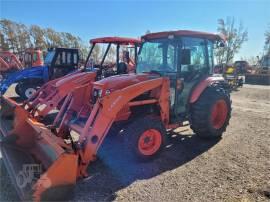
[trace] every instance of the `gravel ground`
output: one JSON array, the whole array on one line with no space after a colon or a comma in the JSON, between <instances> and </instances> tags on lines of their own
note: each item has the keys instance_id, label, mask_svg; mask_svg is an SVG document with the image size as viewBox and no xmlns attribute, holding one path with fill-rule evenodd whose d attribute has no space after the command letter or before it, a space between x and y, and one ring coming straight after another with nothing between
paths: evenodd
<instances>
[{"instance_id":1,"label":"gravel ground","mask_svg":"<svg viewBox=\"0 0 270 202\"><path fill-rule=\"evenodd\" d=\"M209 141L199 139L188 127L180 128L170 134L168 144L166 148L157 159L149 163L136 163L126 159L121 148L121 138L108 139L99 152L99 159L89 167L90 178L77 182L73 201L195 201L241 201L245 202L252 201L270 201L270 103L270 87L246 85L238 91L232 93L233 107L232 118L226 132L221 140ZM0 201L14 201L18 200L4 167L0 158L1 174Z\"/></svg>"}]
</instances>

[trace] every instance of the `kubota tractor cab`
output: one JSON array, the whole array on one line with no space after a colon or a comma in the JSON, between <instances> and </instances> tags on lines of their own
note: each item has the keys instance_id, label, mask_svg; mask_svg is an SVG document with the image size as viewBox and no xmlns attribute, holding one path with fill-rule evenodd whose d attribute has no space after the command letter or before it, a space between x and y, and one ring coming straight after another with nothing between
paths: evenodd
<instances>
[{"instance_id":1,"label":"kubota tractor cab","mask_svg":"<svg viewBox=\"0 0 270 202\"><path fill-rule=\"evenodd\" d=\"M42 85L50 80L58 78L63 76L77 69L78 67L79 56L78 49L66 48L51 48L48 52L45 59L44 66L40 66L28 68L8 74L0 84L0 92L2 95L6 92L10 85L17 83L15 90L18 95L24 100L32 96Z\"/></svg>"},{"instance_id":2,"label":"kubota tractor cab","mask_svg":"<svg viewBox=\"0 0 270 202\"><path fill-rule=\"evenodd\" d=\"M183 30L176 31L153 33L142 36L142 44L137 62L136 73L113 76L94 82L92 86L83 86L77 88L66 97L59 113L62 118L59 128L47 128L41 123L23 113L21 108L15 108L17 114L22 116L16 116L13 126L7 129L6 121L13 112L10 108L2 112L1 132L4 136L1 146L3 159L8 166L11 173L16 176L15 168L20 168L19 163L26 164L40 163L43 172L33 188L33 196L36 201L44 199L48 200L50 194L54 197L68 194L72 185L76 184L76 179L87 176L87 166L96 159L97 152L109 132L116 124L120 125L125 150L123 154L145 160L151 159L159 153L165 145L167 134L166 130L173 129L183 125L183 121L189 121L191 127L198 136L208 138L220 138L228 126L231 113L231 105L230 96L226 90L223 77L212 77L213 61L213 49L224 38L215 34ZM29 186L19 187L20 197L25 197L25 191L29 191ZM21 162L16 161L19 155ZM18 153L17 150L24 151Z\"/></svg>"},{"instance_id":3,"label":"kubota tractor cab","mask_svg":"<svg viewBox=\"0 0 270 202\"><path fill-rule=\"evenodd\" d=\"M41 50L37 49L32 49L28 48L30 49L26 49L22 55L22 57L21 55L24 65L25 68L29 67L42 66L44 64L43 57L43 52Z\"/></svg>"}]
</instances>

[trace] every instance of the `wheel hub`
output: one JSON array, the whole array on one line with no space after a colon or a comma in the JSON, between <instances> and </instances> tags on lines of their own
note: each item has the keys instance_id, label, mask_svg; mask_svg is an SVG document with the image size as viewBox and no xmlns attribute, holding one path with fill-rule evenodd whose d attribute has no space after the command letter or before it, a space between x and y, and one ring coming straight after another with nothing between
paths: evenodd
<instances>
[{"instance_id":1,"label":"wheel hub","mask_svg":"<svg viewBox=\"0 0 270 202\"><path fill-rule=\"evenodd\" d=\"M211 115L211 120L212 126L216 129L220 129L224 124L227 118L228 114L228 108L226 102L223 100L218 100L214 105L212 108Z\"/></svg>"},{"instance_id":2,"label":"wheel hub","mask_svg":"<svg viewBox=\"0 0 270 202\"><path fill-rule=\"evenodd\" d=\"M28 99L29 98L36 92L36 89L32 88L28 88L27 90L26 88L25 95Z\"/></svg>"},{"instance_id":3,"label":"wheel hub","mask_svg":"<svg viewBox=\"0 0 270 202\"><path fill-rule=\"evenodd\" d=\"M139 139L138 146L139 151L144 155L152 155L156 153L159 149L161 146L162 141L162 137L159 131L155 129L150 129L144 132L143 132Z\"/></svg>"}]
</instances>

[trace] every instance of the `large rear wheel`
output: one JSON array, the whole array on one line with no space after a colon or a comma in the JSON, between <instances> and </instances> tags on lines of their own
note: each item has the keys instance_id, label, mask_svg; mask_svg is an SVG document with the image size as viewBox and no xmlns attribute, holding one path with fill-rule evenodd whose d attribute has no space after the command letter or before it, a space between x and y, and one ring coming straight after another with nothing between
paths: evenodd
<instances>
[{"instance_id":1,"label":"large rear wheel","mask_svg":"<svg viewBox=\"0 0 270 202\"><path fill-rule=\"evenodd\" d=\"M153 118L149 117L144 117L135 120L124 129L124 137L125 141L124 141L127 154L140 160L149 160L158 155L164 146L166 141L166 130L162 122L158 119Z\"/></svg>"},{"instance_id":2,"label":"large rear wheel","mask_svg":"<svg viewBox=\"0 0 270 202\"><path fill-rule=\"evenodd\" d=\"M200 97L191 107L191 115L190 119L191 125L192 130L199 136L205 138L220 138L225 131L228 125L229 125L229 121L231 116L231 102L229 94L222 88L217 86L213 86L206 89Z\"/></svg>"}]
</instances>

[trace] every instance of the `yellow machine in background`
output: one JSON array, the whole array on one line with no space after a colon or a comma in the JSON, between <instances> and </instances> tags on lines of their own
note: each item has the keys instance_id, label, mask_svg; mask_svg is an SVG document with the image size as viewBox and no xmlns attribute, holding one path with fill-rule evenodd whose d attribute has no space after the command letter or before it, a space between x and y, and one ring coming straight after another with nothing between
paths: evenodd
<instances>
[{"instance_id":1,"label":"yellow machine in background","mask_svg":"<svg viewBox=\"0 0 270 202\"><path fill-rule=\"evenodd\" d=\"M242 87L244 82L244 75L249 65L248 64L246 61L236 61L233 65L227 66L225 66L223 75L224 77L228 83L230 85L231 89L235 89L239 87Z\"/></svg>"}]
</instances>

